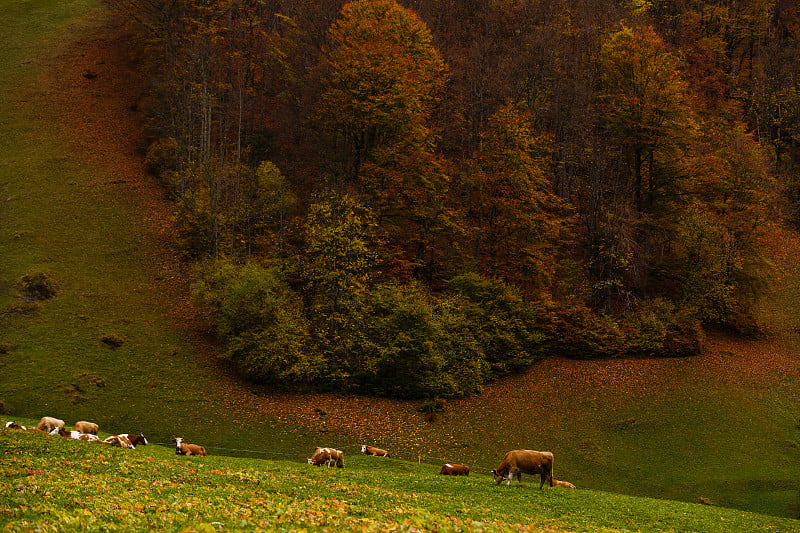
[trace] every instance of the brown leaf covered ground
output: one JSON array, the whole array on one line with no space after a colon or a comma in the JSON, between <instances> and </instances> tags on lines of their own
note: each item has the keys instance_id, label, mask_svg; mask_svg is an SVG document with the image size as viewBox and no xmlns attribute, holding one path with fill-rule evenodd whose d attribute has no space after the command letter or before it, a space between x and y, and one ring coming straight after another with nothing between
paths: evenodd
<instances>
[{"instance_id":1,"label":"brown leaf covered ground","mask_svg":"<svg viewBox=\"0 0 800 533\"><path fill-rule=\"evenodd\" d=\"M274 392L243 383L230 373L219 392L232 407L274 414L283 422L308 426L351 436L355 441L392 442L410 449L434 450L468 444L458 426L463 416L480 413L484 419L524 419L530 414L529 405L535 405L541 427L558 426L583 396L597 397L612 391L616 398L645 396L666 383L680 383L687 376L725 386L741 386L757 390L798 377L798 354L792 322L777 309L767 309L770 325L767 337L757 342L711 333L706 354L696 358L580 361L554 357L540 362L524 374L504 379L487 387L483 394L450 402L437 424L431 424L417 410L418 404L381 399L319 394L295 394ZM106 21L92 36L80 36L68 50L53 60L48 75L41 80L41 91L54 103L65 135L72 140L75 154L113 171L118 178L112 183L98 183L98 187L113 187L136 203L154 246L150 249L153 281L161 286L169 303L164 309L177 328L194 337L198 356L213 365L214 346L196 309L189 300L189 274L172 253L174 228L171 216L172 207L161 185L143 170L142 115L138 107L143 85L128 55L131 38L119 21ZM783 229L776 231L772 243L778 292L787 291L798 277L789 261L800 256L800 240L795 232Z\"/></svg>"}]
</instances>

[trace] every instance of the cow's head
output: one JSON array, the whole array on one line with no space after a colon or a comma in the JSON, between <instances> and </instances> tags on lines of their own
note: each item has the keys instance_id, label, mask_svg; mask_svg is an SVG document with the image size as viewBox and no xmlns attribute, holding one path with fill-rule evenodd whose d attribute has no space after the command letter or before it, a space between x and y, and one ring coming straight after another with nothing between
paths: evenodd
<instances>
[{"instance_id":1,"label":"cow's head","mask_svg":"<svg viewBox=\"0 0 800 533\"><path fill-rule=\"evenodd\" d=\"M499 485L505 478L506 477L502 475L497 472L497 470L492 470L491 473L493 476L496 484Z\"/></svg>"}]
</instances>

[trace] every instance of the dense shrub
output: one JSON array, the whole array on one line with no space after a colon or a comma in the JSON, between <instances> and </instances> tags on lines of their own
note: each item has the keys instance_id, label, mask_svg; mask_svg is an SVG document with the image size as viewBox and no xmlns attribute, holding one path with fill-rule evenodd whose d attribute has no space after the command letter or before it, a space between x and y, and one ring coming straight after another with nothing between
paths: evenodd
<instances>
[{"instance_id":1,"label":"dense shrub","mask_svg":"<svg viewBox=\"0 0 800 533\"><path fill-rule=\"evenodd\" d=\"M535 316L516 288L498 281L486 280L474 273L466 273L453 278L448 285L449 290L460 297L462 311L473 325L476 338L481 345L492 376L499 376L526 368L545 354L545 335L536 325Z\"/></svg>"},{"instance_id":2,"label":"dense shrub","mask_svg":"<svg viewBox=\"0 0 800 533\"><path fill-rule=\"evenodd\" d=\"M302 313L301 304L281 278L279 271L250 264L240 267L231 263L217 262L205 271L201 281L194 285L195 296L202 302L217 326L217 333L225 343L224 356L232 361L248 376L257 381L278 382L288 380L294 383L308 383L316 377L321 367L321 360L309 346L308 326Z\"/></svg>"},{"instance_id":3,"label":"dense shrub","mask_svg":"<svg viewBox=\"0 0 800 533\"><path fill-rule=\"evenodd\" d=\"M472 333L475 329L457 301L447 298L434 298L417 284L402 286L392 284L378 287L370 296L370 313L364 326L365 336L369 340L367 357L374 360L374 375L367 386L372 392L399 397L446 397L463 395L479 391L487 375L483 352L479 343Z\"/></svg>"},{"instance_id":4,"label":"dense shrub","mask_svg":"<svg viewBox=\"0 0 800 533\"><path fill-rule=\"evenodd\" d=\"M638 308L631 312L626 321L630 330L626 347L628 353L636 355L661 356L682 356L697 355L702 351L703 343L703 335L700 320L684 309L677 309L673 303L663 299L654 299L639 303Z\"/></svg>"},{"instance_id":5,"label":"dense shrub","mask_svg":"<svg viewBox=\"0 0 800 533\"><path fill-rule=\"evenodd\" d=\"M168 137L158 139L149 146L145 159L145 167L148 172L156 176L160 176L166 171L172 171L176 169L177 165L177 143L174 138Z\"/></svg>"},{"instance_id":6,"label":"dense shrub","mask_svg":"<svg viewBox=\"0 0 800 533\"><path fill-rule=\"evenodd\" d=\"M548 353L577 358L615 357L625 354L625 335L614 318L606 314L594 312L580 301L564 302L559 305L551 301L540 301L532 304L532 309L545 335L545 345Z\"/></svg>"},{"instance_id":7,"label":"dense shrub","mask_svg":"<svg viewBox=\"0 0 800 533\"><path fill-rule=\"evenodd\" d=\"M307 305L292 291L277 268L217 262L207 268L193 290L210 315L224 344L223 354L251 379L295 388L302 387L404 398L444 398L478 393L487 380L525 369L547 353L586 358L639 354L654 355L690 355L700 352L703 336L697 319L668 302L659 299L631 311L620 323L608 315L599 315L578 304L557 306L548 302L525 303L513 288L469 273L452 278L445 293L434 295L419 283L404 284L383 283L348 294L336 308Z\"/></svg>"}]
</instances>

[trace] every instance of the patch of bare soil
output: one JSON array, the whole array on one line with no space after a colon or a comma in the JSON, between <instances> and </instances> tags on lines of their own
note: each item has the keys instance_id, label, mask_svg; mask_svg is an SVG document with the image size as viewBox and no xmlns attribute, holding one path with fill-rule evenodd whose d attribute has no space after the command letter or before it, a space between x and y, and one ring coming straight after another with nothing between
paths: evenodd
<instances>
[{"instance_id":1,"label":"patch of bare soil","mask_svg":"<svg viewBox=\"0 0 800 533\"><path fill-rule=\"evenodd\" d=\"M90 36L82 37L60 56L53 59L49 74L42 80L42 89L55 106L64 131L73 141L78 157L85 157L117 178L97 186L113 187L136 203L145 228L159 244L150 251L154 282L161 284L169 295L170 306L165 310L178 328L193 336L204 363L212 365L214 345L207 337L197 309L192 306L188 295L189 275L173 253L172 206L163 187L143 170L142 116L137 105L144 86L129 56L130 37L119 22L110 17ZM717 382L768 388L775 380L798 375L798 353L786 347L786 332L772 331L766 339L756 342L713 333L708 340L708 353L699 357L680 359L625 359L594 361L579 361L553 357L540 362L524 374L504 379L490 385L482 395L448 402L446 424L458 424L459 414L484 410L514 420L520 397L535 398L540 412L559 413L567 392L614 390L635 396L689 372ZM431 424L417 411L418 403L326 394L281 393L249 385L227 372L219 393L231 408L268 413L286 423L321 428L366 442L419 442L429 433ZM777 264L800 256L800 239L795 231L781 230L773 244Z\"/></svg>"}]
</instances>

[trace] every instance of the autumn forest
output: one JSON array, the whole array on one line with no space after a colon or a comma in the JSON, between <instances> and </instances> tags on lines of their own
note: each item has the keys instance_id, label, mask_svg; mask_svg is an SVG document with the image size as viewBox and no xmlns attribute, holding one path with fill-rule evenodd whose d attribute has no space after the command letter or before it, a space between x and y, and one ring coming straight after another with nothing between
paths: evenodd
<instances>
[{"instance_id":1,"label":"autumn forest","mask_svg":"<svg viewBox=\"0 0 800 533\"><path fill-rule=\"evenodd\" d=\"M130 22L147 91L139 104L146 116L147 166L173 195L180 253L198 266L194 294L213 323L225 356L252 380L289 387L420 399L476 393L488 380L524 369L548 353L580 358L632 356L690 356L703 350L703 331L711 327L751 336L760 332L754 309L765 286L766 262L761 241L772 223L800 212L798 176L800 122L800 6L793 0L353 0L110 0Z\"/></svg>"}]
</instances>

